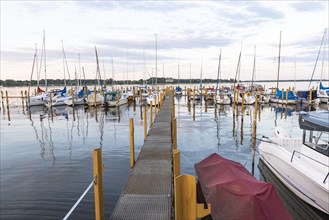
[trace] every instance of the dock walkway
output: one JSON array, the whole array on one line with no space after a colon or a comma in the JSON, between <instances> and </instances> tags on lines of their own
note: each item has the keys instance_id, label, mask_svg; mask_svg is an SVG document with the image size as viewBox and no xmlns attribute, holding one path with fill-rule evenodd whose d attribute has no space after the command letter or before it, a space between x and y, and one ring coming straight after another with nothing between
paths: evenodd
<instances>
[{"instance_id":1,"label":"dock walkway","mask_svg":"<svg viewBox=\"0 0 329 220\"><path fill-rule=\"evenodd\" d=\"M166 98L160 111L157 115L150 130L149 131L141 151L125 187L116 205L110 218L111 220L126 219L124 220L150 219L154 220L161 219L172 219L172 205L173 201L172 194L173 189L172 182L173 175L172 172L172 150L171 127L171 117L172 112L171 105L171 93Z\"/></svg>"}]
</instances>

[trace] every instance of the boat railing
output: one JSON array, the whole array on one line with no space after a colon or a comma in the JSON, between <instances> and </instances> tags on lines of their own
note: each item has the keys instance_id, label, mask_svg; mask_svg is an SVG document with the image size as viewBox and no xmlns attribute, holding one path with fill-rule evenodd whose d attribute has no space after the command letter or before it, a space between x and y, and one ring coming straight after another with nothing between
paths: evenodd
<instances>
[{"instance_id":1,"label":"boat railing","mask_svg":"<svg viewBox=\"0 0 329 220\"><path fill-rule=\"evenodd\" d=\"M316 162L317 163L322 165L328 168L329 168L329 166L317 160L315 160L315 159L308 156L296 150L294 150L291 158L291 162L293 162L293 160L295 153L302 155ZM325 183L329 176L329 171L323 181L323 183Z\"/></svg>"}]
</instances>

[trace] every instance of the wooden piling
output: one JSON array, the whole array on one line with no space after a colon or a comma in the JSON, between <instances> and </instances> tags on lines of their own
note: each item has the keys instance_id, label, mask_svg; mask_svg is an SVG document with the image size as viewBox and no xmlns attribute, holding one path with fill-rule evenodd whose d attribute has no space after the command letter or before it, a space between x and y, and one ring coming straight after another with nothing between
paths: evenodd
<instances>
[{"instance_id":1,"label":"wooden piling","mask_svg":"<svg viewBox=\"0 0 329 220\"><path fill-rule=\"evenodd\" d=\"M93 150L93 164L94 164L93 168L94 172L94 192L95 212L95 219L98 220L103 220L104 218L103 198L103 185L102 176L103 168L102 157L101 148L98 148Z\"/></svg>"},{"instance_id":2,"label":"wooden piling","mask_svg":"<svg viewBox=\"0 0 329 220\"><path fill-rule=\"evenodd\" d=\"M3 91L1 91L1 96L2 104L2 108L4 111L4 100Z\"/></svg>"},{"instance_id":3,"label":"wooden piling","mask_svg":"<svg viewBox=\"0 0 329 220\"><path fill-rule=\"evenodd\" d=\"M244 103L245 95L246 94L242 93L242 112L244 112Z\"/></svg>"},{"instance_id":4,"label":"wooden piling","mask_svg":"<svg viewBox=\"0 0 329 220\"><path fill-rule=\"evenodd\" d=\"M177 150L177 123L176 125L177 121L175 117L172 121L172 125L173 139L173 149Z\"/></svg>"},{"instance_id":5,"label":"wooden piling","mask_svg":"<svg viewBox=\"0 0 329 220\"><path fill-rule=\"evenodd\" d=\"M147 134L147 117L146 106L143 107L144 115L144 142L146 140Z\"/></svg>"},{"instance_id":6,"label":"wooden piling","mask_svg":"<svg viewBox=\"0 0 329 220\"><path fill-rule=\"evenodd\" d=\"M153 118L152 114L153 110L153 104L151 100L150 102L150 127L151 129Z\"/></svg>"},{"instance_id":7,"label":"wooden piling","mask_svg":"<svg viewBox=\"0 0 329 220\"><path fill-rule=\"evenodd\" d=\"M309 92L309 102L311 105L312 101L312 89L314 88L311 88Z\"/></svg>"},{"instance_id":8,"label":"wooden piling","mask_svg":"<svg viewBox=\"0 0 329 220\"><path fill-rule=\"evenodd\" d=\"M135 157L134 140L134 125L133 118L131 118L129 119L130 131L130 167L133 168L135 163Z\"/></svg>"},{"instance_id":9,"label":"wooden piling","mask_svg":"<svg viewBox=\"0 0 329 220\"><path fill-rule=\"evenodd\" d=\"M23 90L21 90L21 94L22 104L23 112L24 110L24 99Z\"/></svg>"},{"instance_id":10,"label":"wooden piling","mask_svg":"<svg viewBox=\"0 0 329 220\"><path fill-rule=\"evenodd\" d=\"M284 88L282 88L282 105L284 102Z\"/></svg>"},{"instance_id":11,"label":"wooden piling","mask_svg":"<svg viewBox=\"0 0 329 220\"><path fill-rule=\"evenodd\" d=\"M286 106L288 103L288 93L290 89L286 89Z\"/></svg>"},{"instance_id":12,"label":"wooden piling","mask_svg":"<svg viewBox=\"0 0 329 220\"><path fill-rule=\"evenodd\" d=\"M74 96L74 92L72 90L72 106L74 109L75 103L74 104L75 99L74 101L75 97Z\"/></svg>"}]
</instances>

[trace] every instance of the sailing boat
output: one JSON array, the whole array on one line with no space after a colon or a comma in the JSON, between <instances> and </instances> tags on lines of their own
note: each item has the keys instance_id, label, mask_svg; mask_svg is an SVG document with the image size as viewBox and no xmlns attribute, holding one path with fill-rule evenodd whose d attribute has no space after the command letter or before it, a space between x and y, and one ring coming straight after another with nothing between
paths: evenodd
<instances>
[{"instance_id":1,"label":"sailing boat","mask_svg":"<svg viewBox=\"0 0 329 220\"><path fill-rule=\"evenodd\" d=\"M279 51L278 61L278 65L277 84L276 93L275 97L271 98L270 99L271 102L281 104L296 104L298 99L294 91L281 91L279 88L279 79L280 65L281 41L281 34L282 32L280 31Z\"/></svg>"},{"instance_id":2,"label":"sailing boat","mask_svg":"<svg viewBox=\"0 0 329 220\"><path fill-rule=\"evenodd\" d=\"M175 89L175 95L177 96L181 96L182 94L182 89L179 85L179 81L180 77L179 72L180 74L179 69L179 59L178 62L178 84Z\"/></svg>"},{"instance_id":3,"label":"sailing boat","mask_svg":"<svg viewBox=\"0 0 329 220\"><path fill-rule=\"evenodd\" d=\"M237 69L238 77L238 84L237 88L239 92L237 93L239 94L237 99L237 103L240 104L244 103L242 104L250 105L254 104L255 100L255 98L252 92L248 91L245 85L241 84L240 83L240 78L241 62L242 46L242 42L241 44L241 48L240 52L238 65Z\"/></svg>"},{"instance_id":4,"label":"sailing boat","mask_svg":"<svg viewBox=\"0 0 329 220\"><path fill-rule=\"evenodd\" d=\"M190 95L189 99L191 100L198 101L196 100L201 100L202 93L200 95L200 92L198 91L193 90L193 94L191 95ZM203 60L202 58L201 66L200 81L200 91L202 92L202 70L203 64Z\"/></svg>"},{"instance_id":5,"label":"sailing boat","mask_svg":"<svg viewBox=\"0 0 329 220\"><path fill-rule=\"evenodd\" d=\"M104 96L105 105L106 105L109 107L118 107L120 106L128 103L127 93L123 92L120 93L120 92L114 90L114 84L112 84L112 91L106 92ZM113 58L112 61L112 75L114 79L114 73L113 62Z\"/></svg>"},{"instance_id":6,"label":"sailing boat","mask_svg":"<svg viewBox=\"0 0 329 220\"><path fill-rule=\"evenodd\" d=\"M45 102L48 101L49 97L47 85L46 65L46 61L45 42L45 31L43 31L43 40L42 51L40 65L39 71L37 67L38 82L37 85L37 90L35 96L31 96L28 104L26 105L33 106L39 106L44 105ZM44 64L45 84L45 91L40 88L39 85L39 81L41 68L42 62L42 58L44 58ZM34 57L31 75L30 81L30 85L28 90L30 91L31 84L33 72L34 72L34 66L36 62L36 67L38 66L37 57L37 48Z\"/></svg>"},{"instance_id":7,"label":"sailing boat","mask_svg":"<svg viewBox=\"0 0 329 220\"><path fill-rule=\"evenodd\" d=\"M104 97L99 93L97 93L96 89L96 85L95 83L94 90L91 94L88 95L87 100L87 104L88 106L92 106L103 105L104 101ZM98 86L100 86L100 77L101 79L100 73L98 57L96 46L95 45L96 61L97 65L96 74L96 78L98 81Z\"/></svg>"},{"instance_id":8,"label":"sailing boat","mask_svg":"<svg viewBox=\"0 0 329 220\"><path fill-rule=\"evenodd\" d=\"M317 96L320 100L320 102L329 103L329 86L327 87L323 86L322 82L324 65L325 55L326 53L325 46L324 44L323 53L322 67L321 72L321 79L318 85ZM319 53L320 55L320 51L323 44L324 38L328 37L327 36L327 27L324 32L324 33L320 48ZM315 70L317 62L316 63L314 69ZM328 65L329 64L325 65L328 66ZM314 75L314 70L313 73ZM327 76L328 78L328 75Z\"/></svg>"},{"instance_id":9,"label":"sailing boat","mask_svg":"<svg viewBox=\"0 0 329 220\"><path fill-rule=\"evenodd\" d=\"M231 95L228 93L219 89L219 85L221 77L221 49L220 51L219 60L218 69L217 80L216 89L217 93L217 97L215 97L216 103L222 105L229 105L231 102Z\"/></svg>"}]
</instances>

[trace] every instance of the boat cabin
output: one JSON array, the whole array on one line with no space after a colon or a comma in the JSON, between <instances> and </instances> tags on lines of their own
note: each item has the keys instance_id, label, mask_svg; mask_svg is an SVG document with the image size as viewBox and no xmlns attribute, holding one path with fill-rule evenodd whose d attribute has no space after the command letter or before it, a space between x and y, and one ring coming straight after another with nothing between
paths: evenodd
<instances>
[{"instance_id":1,"label":"boat cabin","mask_svg":"<svg viewBox=\"0 0 329 220\"><path fill-rule=\"evenodd\" d=\"M299 125L302 130L303 128L303 139L302 137L303 144L316 151L328 157L329 155L329 111L323 111L311 112L307 113L302 111L299 115Z\"/></svg>"}]
</instances>

